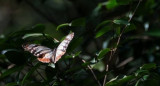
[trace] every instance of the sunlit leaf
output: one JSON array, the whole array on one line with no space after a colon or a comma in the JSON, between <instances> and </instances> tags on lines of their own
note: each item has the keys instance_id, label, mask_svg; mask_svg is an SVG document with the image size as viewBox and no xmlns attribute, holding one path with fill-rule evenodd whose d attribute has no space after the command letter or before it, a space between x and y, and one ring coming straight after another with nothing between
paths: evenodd
<instances>
[{"instance_id":1,"label":"sunlit leaf","mask_svg":"<svg viewBox=\"0 0 160 86\"><path fill-rule=\"evenodd\" d=\"M124 20L114 20L113 22L116 24L121 24L126 25L130 25L130 23L128 21Z\"/></svg>"},{"instance_id":2,"label":"sunlit leaf","mask_svg":"<svg viewBox=\"0 0 160 86\"><path fill-rule=\"evenodd\" d=\"M107 82L105 85L106 86L124 86L125 84L126 83L127 83L136 77L133 75L128 75L130 76L125 76L121 79L119 79Z\"/></svg>"},{"instance_id":3,"label":"sunlit leaf","mask_svg":"<svg viewBox=\"0 0 160 86\"><path fill-rule=\"evenodd\" d=\"M41 33L29 33L31 34L26 34L21 38L24 39L25 39L29 37L36 37L43 36L43 34ZM47 35L46 33L45 35Z\"/></svg>"},{"instance_id":4,"label":"sunlit leaf","mask_svg":"<svg viewBox=\"0 0 160 86\"><path fill-rule=\"evenodd\" d=\"M59 29L67 26L71 26L71 24L69 23L66 23L58 25L56 30L60 30Z\"/></svg>"}]
</instances>

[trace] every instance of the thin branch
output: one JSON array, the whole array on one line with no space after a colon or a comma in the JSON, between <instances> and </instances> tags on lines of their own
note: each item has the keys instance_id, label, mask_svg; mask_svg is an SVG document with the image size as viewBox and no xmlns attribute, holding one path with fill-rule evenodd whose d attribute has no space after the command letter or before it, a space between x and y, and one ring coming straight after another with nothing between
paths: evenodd
<instances>
[{"instance_id":1,"label":"thin branch","mask_svg":"<svg viewBox=\"0 0 160 86\"><path fill-rule=\"evenodd\" d=\"M109 62L114 55L117 49L118 44L119 45L121 38L121 37L124 32L124 31L128 25L125 25L125 26L122 30L121 34L119 36L116 44L116 48L113 49L113 52L112 50L110 55ZM134 11L133 12L132 16L129 18L128 22L130 22L135 14L135 13L137 10L142 0L139 0L139 1ZM105 86L107 75L107 73L104 78L103 86ZM106 67L106 71L108 71L109 66L107 62Z\"/></svg>"},{"instance_id":2,"label":"thin branch","mask_svg":"<svg viewBox=\"0 0 160 86\"><path fill-rule=\"evenodd\" d=\"M90 65L87 66L88 68L91 72L94 78L97 82L99 86L101 86L101 84L97 78L95 74ZM85 60L81 60L85 63L86 63Z\"/></svg>"},{"instance_id":3,"label":"thin branch","mask_svg":"<svg viewBox=\"0 0 160 86\"><path fill-rule=\"evenodd\" d=\"M109 66L110 65L108 65L110 60L111 60L113 53L113 52L112 50L110 54L109 61L105 64L107 64L105 69L107 69L104 71L108 72ZM106 81L107 77L107 74L105 74L103 84L103 86L105 86Z\"/></svg>"}]
</instances>

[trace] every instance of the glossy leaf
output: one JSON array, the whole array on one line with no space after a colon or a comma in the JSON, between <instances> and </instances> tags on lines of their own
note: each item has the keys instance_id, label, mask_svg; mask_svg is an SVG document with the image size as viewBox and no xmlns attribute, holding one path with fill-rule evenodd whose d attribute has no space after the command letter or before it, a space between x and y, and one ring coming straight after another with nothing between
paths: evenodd
<instances>
[{"instance_id":1,"label":"glossy leaf","mask_svg":"<svg viewBox=\"0 0 160 86\"><path fill-rule=\"evenodd\" d=\"M121 24L126 25L130 25L130 23L128 21L124 20L114 20L113 22L116 24Z\"/></svg>"},{"instance_id":2,"label":"glossy leaf","mask_svg":"<svg viewBox=\"0 0 160 86\"><path fill-rule=\"evenodd\" d=\"M115 8L118 4L117 4L116 0L108 0L107 4L106 2L106 7L109 9Z\"/></svg>"},{"instance_id":3,"label":"glossy leaf","mask_svg":"<svg viewBox=\"0 0 160 86\"><path fill-rule=\"evenodd\" d=\"M100 51L97 58L100 59L102 59L104 56L105 55L111 50L108 48L105 49Z\"/></svg>"},{"instance_id":4,"label":"glossy leaf","mask_svg":"<svg viewBox=\"0 0 160 86\"><path fill-rule=\"evenodd\" d=\"M154 69L156 68L156 64L154 63L148 63L150 64L145 64L139 69L143 70L147 70Z\"/></svg>"},{"instance_id":5,"label":"glossy leaf","mask_svg":"<svg viewBox=\"0 0 160 86\"><path fill-rule=\"evenodd\" d=\"M96 34L96 38L100 37L106 33L107 32L111 30L111 27L110 26L106 26L104 27L97 32Z\"/></svg>"},{"instance_id":6,"label":"glossy leaf","mask_svg":"<svg viewBox=\"0 0 160 86\"><path fill-rule=\"evenodd\" d=\"M56 30L60 30L59 29L64 27L71 26L71 24L69 23L66 23L58 25Z\"/></svg>"},{"instance_id":7,"label":"glossy leaf","mask_svg":"<svg viewBox=\"0 0 160 86\"><path fill-rule=\"evenodd\" d=\"M96 30L97 29L103 26L112 22L111 20L106 20L102 22L96 26Z\"/></svg>"},{"instance_id":8,"label":"glossy leaf","mask_svg":"<svg viewBox=\"0 0 160 86\"><path fill-rule=\"evenodd\" d=\"M121 79L110 81L105 84L105 86L124 86L125 84L126 83L127 83L136 77L133 75L128 75L130 76L125 76Z\"/></svg>"}]
</instances>

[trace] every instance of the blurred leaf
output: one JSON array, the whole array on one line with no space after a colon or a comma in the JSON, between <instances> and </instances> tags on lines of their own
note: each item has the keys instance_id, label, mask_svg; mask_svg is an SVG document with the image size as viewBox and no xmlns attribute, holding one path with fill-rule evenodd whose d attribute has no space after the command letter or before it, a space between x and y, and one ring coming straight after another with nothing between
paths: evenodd
<instances>
[{"instance_id":1,"label":"blurred leaf","mask_svg":"<svg viewBox=\"0 0 160 86\"><path fill-rule=\"evenodd\" d=\"M117 1L115 0L108 0L106 4L106 7L109 9L116 8L114 7L118 6Z\"/></svg>"},{"instance_id":2,"label":"blurred leaf","mask_svg":"<svg viewBox=\"0 0 160 86\"><path fill-rule=\"evenodd\" d=\"M12 83L7 83L7 85L5 86L17 86L18 85L17 82L10 82Z\"/></svg>"},{"instance_id":3,"label":"blurred leaf","mask_svg":"<svg viewBox=\"0 0 160 86\"><path fill-rule=\"evenodd\" d=\"M9 61L15 64L20 65L26 63L26 62L28 58L24 55L24 53L16 49L7 49L2 51Z\"/></svg>"},{"instance_id":4,"label":"blurred leaf","mask_svg":"<svg viewBox=\"0 0 160 86\"><path fill-rule=\"evenodd\" d=\"M98 15L101 8L102 8L102 4L100 2L94 10L93 9L92 15L93 17Z\"/></svg>"},{"instance_id":5,"label":"blurred leaf","mask_svg":"<svg viewBox=\"0 0 160 86\"><path fill-rule=\"evenodd\" d=\"M69 23L66 23L58 25L56 30L58 30L63 27L70 26L72 25Z\"/></svg>"},{"instance_id":6,"label":"blurred leaf","mask_svg":"<svg viewBox=\"0 0 160 86\"><path fill-rule=\"evenodd\" d=\"M130 0L116 0L119 6L120 5L127 5L132 1Z\"/></svg>"},{"instance_id":7,"label":"blurred leaf","mask_svg":"<svg viewBox=\"0 0 160 86\"><path fill-rule=\"evenodd\" d=\"M156 64L154 63L148 63L150 64L145 64L141 67L139 68L142 70L146 70L155 69L156 68Z\"/></svg>"},{"instance_id":8,"label":"blurred leaf","mask_svg":"<svg viewBox=\"0 0 160 86\"><path fill-rule=\"evenodd\" d=\"M26 83L25 82L28 78L29 77L33 74L32 73L43 63L38 63L33 67L32 68L24 77L21 84L22 86Z\"/></svg>"},{"instance_id":9,"label":"blurred leaf","mask_svg":"<svg viewBox=\"0 0 160 86\"><path fill-rule=\"evenodd\" d=\"M66 52L69 52L75 49L76 48L82 43L83 39L84 38L80 37L79 38L72 40L70 44L69 45L68 50L70 50Z\"/></svg>"},{"instance_id":10,"label":"blurred leaf","mask_svg":"<svg viewBox=\"0 0 160 86\"><path fill-rule=\"evenodd\" d=\"M0 79L2 79L6 77L15 72L19 72L18 71L23 69L23 66L16 66L7 70L1 74Z\"/></svg>"},{"instance_id":11,"label":"blurred leaf","mask_svg":"<svg viewBox=\"0 0 160 86\"><path fill-rule=\"evenodd\" d=\"M79 18L77 19L76 19L71 22L71 26L85 26L86 23L85 20L86 22L85 18Z\"/></svg>"},{"instance_id":12,"label":"blurred leaf","mask_svg":"<svg viewBox=\"0 0 160 86\"><path fill-rule=\"evenodd\" d=\"M75 58L77 55L78 57L81 52L82 51L80 51L79 51L75 53Z\"/></svg>"},{"instance_id":13,"label":"blurred leaf","mask_svg":"<svg viewBox=\"0 0 160 86\"><path fill-rule=\"evenodd\" d=\"M25 39L29 37L36 37L43 36L43 34L41 33L29 33L31 34L26 34L21 38L24 39ZM47 35L49 34L44 34Z\"/></svg>"},{"instance_id":14,"label":"blurred leaf","mask_svg":"<svg viewBox=\"0 0 160 86\"><path fill-rule=\"evenodd\" d=\"M135 74L135 75L139 77L149 74L149 71L147 70L137 70Z\"/></svg>"},{"instance_id":15,"label":"blurred leaf","mask_svg":"<svg viewBox=\"0 0 160 86\"><path fill-rule=\"evenodd\" d=\"M104 55L105 55L111 50L108 48L105 49L100 51L97 58L100 59L102 59Z\"/></svg>"},{"instance_id":16,"label":"blurred leaf","mask_svg":"<svg viewBox=\"0 0 160 86\"><path fill-rule=\"evenodd\" d=\"M97 32L96 34L96 38L97 38L103 35L107 32L111 30L111 27L110 26L106 26L104 27Z\"/></svg>"},{"instance_id":17,"label":"blurred leaf","mask_svg":"<svg viewBox=\"0 0 160 86\"><path fill-rule=\"evenodd\" d=\"M124 33L127 33L128 32L136 29L136 26L133 24L130 25L126 27L128 28L125 28Z\"/></svg>"},{"instance_id":18,"label":"blurred leaf","mask_svg":"<svg viewBox=\"0 0 160 86\"><path fill-rule=\"evenodd\" d=\"M57 72L57 70L52 68L53 67L47 66L45 70L45 74L46 74L48 80L46 81L53 81L53 77L56 76Z\"/></svg>"},{"instance_id":19,"label":"blurred leaf","mask_svg":"<svg viewBox=\"0 0 160 86\"><path fill-rule=\"evenodd\" d=\"M105 70L105 64L101 61L100 61L94 65L93 68L94 69L96 69L101 72Z\"/></svg>"},{"instance_id":20,"label":"blurred leaf","mask_svg":"<svg viewBox=\"0 0 160 86\"><path fill-rule=\"evenodd\" d=\"M105 84L105 86L124 86L124 84L129 82L130 81L136 77L133 75L128 75L130 76L125 76L121 79L110 81Z\"/></svg>"},{"instance_id":21,"label":"blurred leaf","mask_svg":"<svg viewBox=\"0 0 160 86\"><path fill-rule=\"evenodd\" d=\"M113 22L110 20L106 20L102 22L96 26L96 30L97 29L107 24Z\"/></svg>"},{"instance_id":22,"label":"blurred leaf","mask_svg":"<svg viewBox=\"0 0 160 86\"><path fill-rule=\"evenodd\" d=\"M151 36L160 37L160 29L154 29L152 30L145 33L145 34Z\"/></svg>"},{"instance_id":23,"label":"blurred leaf","mask_svg":"<svg viewBox=\"0 0 160 86\"><path fill-rule=\"evenodd\" d=\"M116 24L121 24L126 25L130 25L130 23L128 21L124 20L114 20L113 22Z\"/></svg>"},{"instance_id":24,"label":"blurred leaf","mask_svg":"<svg viewBox=\"0 0 160 86\"><path fill-rule=\"evenodd\" d=\"M116 27L116 35L119 36L120 34L120 30L121 30L119 26L117 29Z\"/></svg>"}]
</instances>

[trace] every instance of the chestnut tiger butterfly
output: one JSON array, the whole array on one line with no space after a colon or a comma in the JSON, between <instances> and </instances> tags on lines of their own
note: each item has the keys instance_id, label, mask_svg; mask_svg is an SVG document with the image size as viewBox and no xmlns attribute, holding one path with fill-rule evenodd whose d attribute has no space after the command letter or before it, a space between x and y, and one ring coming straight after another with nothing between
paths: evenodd
<instances>
[{"instance_id":1,"label":"chestnut tiger butterfly","mask_svg":"<svg viewBox=\"0 0 160 86\"><path fill-rule=\"evenodd\" d=\"M68 34L63 41L59 44L57 48L53 49L51 49L47 47L36 44L25 44L21 46L23 47L25 51L29 51L31 53L35 56L36 56L39 61L45 63L53 63L51 62L56 63L66 52L66 50L69 44L73 38L74 37L74 33L73 32L69 34Z\"/></svg>"}]
</instances>

